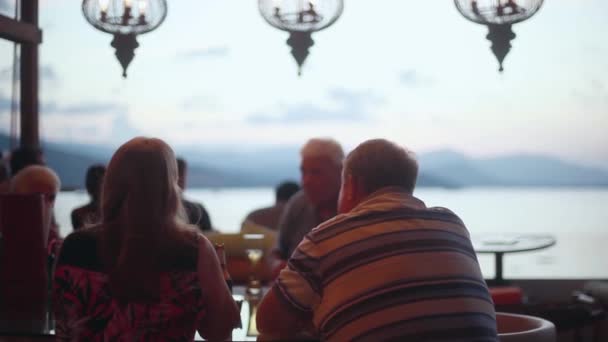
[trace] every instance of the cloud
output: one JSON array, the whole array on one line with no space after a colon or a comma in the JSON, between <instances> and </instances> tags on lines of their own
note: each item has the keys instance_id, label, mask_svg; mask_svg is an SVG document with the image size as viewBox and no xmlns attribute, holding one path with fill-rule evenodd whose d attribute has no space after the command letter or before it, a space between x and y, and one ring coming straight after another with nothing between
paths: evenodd
<instances>
[{"instance_id":1,"label":"cloud","mask_svg":"<svg viewBox=\"0 0 608 342\"><path fill-rule=\"evenodd\" d=\"M409 69L402 72L399 76L400 81L402 85L410 87L416 87L427 86L432 84L435 82L431 78L423 76L415 69Z\"/></svg>"},{"instance_id":2,"label":"cloud","mask_svg":"<svg viewBox=\"0 0 608 342\"><path fill-rule=\"evenodd\" d=\"M58 77L56 72L52 66L48 65L42 65L39 69L39 79L54 82L58 82ZM13 74L13 70L12 66L8 66L0 69L0 81L12 81ZM17 66L17 72L18 76L20 76L19 67L19 63Z\"/></svg>"},{"instance_id":3,"label":"cloud","mask_svg":"<svg viewBox=\"0 0 608 342\"><path fill-rule=\"evenodd\" d=\"M122 143L137 136L142 135L142 132L134 127L126 114L121 113L114 116L114 119L112 121L112 133L108 139L116 141L116 137Z\"/></svg>"},{"instance_id":4,"label":"cloud","mask_svg":"<svg viewBox=\"0 0 608 342\"><path fill-rule=\"evenodd\" d=\"M217 97L205 96L198 95L196 96L192 96L187 98L180 103L180 108L186 111L213 110L211 111L218 109Z\"/></svg>"},{"instance_id":5,"label":"cloud","mask_svg":"<svg viewBox=\"0 0 608 342\"><path fill-rule=\"evenodd\" d=\"M601 80L597 79L592 79L591 82L591 87L596 90L602 92L605 88L604 84Z\"/></svg>"},{"instance_id":6,"label":"cloud","mask_svg":"<svg viewBox=\"0 0 608 342\"><path fill-rule=\"evenodd\" d=\"M73 141L93 143L113 143L117 141L125 141L142 133L132 125L128 118L128 106L119 104L98 102L85 102L63 106L54 102L41 103L40 132L46 138L58 141ZM5 96L0 89L0 132L8 133L10 122L11 99Z\"/></svg>"},{"instance_id":7,"label":"cloud","mask_svg":"<svg viewBox=\"0 0 608 342\"><path fill-rule=\"evenodd\" d=\"M320 107L308 104L299 104L288 107L286 111L279 117L274 117L261 114L255 114L248 117L247 122L254 124L274 124L279 123L288 124L292 124L316 121L316 122L327 121L344 121L362 119L359 115L350 115L341 110L335 111L324 109Z\"/></svg>"},{"instance_id":8,"label":"cloud","mask_svg":"<svg viewBox=\"0 0 608 342\"><path fill-rule=\"evenodd\" d=\"M375 94L369 90L363 90L359 91L342 88L334 88L329 91L329 96L336 101L342 103L343 105L352 109L359 107L366 107L372 105L378 105L384 102L383 98Z\"/></svg>"},{"instance_id":9,"label":"cloud","mask_svg":"<svg viewBox=\"0 0 608 342\"><path fill-rule=\"evenodd\" d=\"M124 142L134 137L142 134L142 132L134 127L129 119L128 113L123 112L118 113L110 113L93 116L87 115L73 115L59 114L51 116L45 115L41 117L41 124L40 128L41 134L45 139L65 142L76 141L80 143L97 144L108 144L112 145Z\"/></svg>"},{"instance_id":10,"label":"cloud","mask_svg":"<svg viewBox=\"0 0 608 342\"><path fill-rule=\"evenodd\" d=\"M43 65L39 70L39 77L44 80L54 81L54 82L58 81L58 77L56 72L54 68L53 68L49 65Z\"/></svg>"},{"instance_id":11,"label":"cloud","mask_svg":"<svg viewBox=\"0 0 608 342\"><path fill-rule=\"evenodd\" d=\"M570 91L572 97L574 98L585 106L586 106L592 103L600 103L608 105L608 90L602 80L596 78L592 78L588 83L583 86L579 86L574 88Z\"/></svg>"},{"instance_id":12,"label":"cloud","mask_svg":"<svg viewBox=\"0 0 608 342\"><path fill-rule=\"evenodd\" d=\"M84 102L67 105L60 105L53 101L48 101L40 104L40 112L46 115L66 115L70 116L83 115L87 116L105 114L127 113L128 109L126 105L109 102ZM0 90L0 113L10 112L12 100Z\"/></svg>"},{"instance_id":13,"label":"cloud","mask_svg":"<svg viewBox=\"0 0 608 342\"><path fill-rule=\"evenodd\" d=\"M317 122L338 121L343 122L370 121L372 117L369 112L371 106L377 106L385 101L380 97L367 90L363 91L355 91L342 88L333 88L328 93L328 97L334 102L335 106L327 108L307 103L303 103L287 106L280 116L272 116L259 113L255 113L247 118L247 122L253 124L293 124Z\"/></svg>"},{"instance_id":14,"label":"cloud","mask_svg":"<svg viewBox=\"0 0 608 342\"><path fill-rule=\"evenodd\" d=\"M195 49L178 53L177 57L181 60L186 59L213 58L222 57L229 55L230 51L229 47L223 46L214 46L210 47Z\"/></svg>"},{"instance_id":15,"label":"cloud","mask_svg":"<svg viewBox=\"0 0 608 342\"><path fill-rule=\"evenodd\" d=\"M86 102L65 106L60 106L53 102L43 103L42 110L47 114L81 115L108 113L112 114L119 113L127 113L127 107L123 105L107 102Z\"/></svg>"}]
</instances>

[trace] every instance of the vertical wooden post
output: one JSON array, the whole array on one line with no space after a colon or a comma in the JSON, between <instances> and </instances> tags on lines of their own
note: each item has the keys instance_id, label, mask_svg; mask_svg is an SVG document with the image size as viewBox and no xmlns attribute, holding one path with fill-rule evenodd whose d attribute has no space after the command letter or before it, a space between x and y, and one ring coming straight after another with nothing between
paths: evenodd
<instances>
[{"instance_id":1,"label":"vertical wooden post","mask_svg":"<svg viewBox=\"0 0 608 342\"><path fill-rule=\"evenodd\" d=\"M38 53L38 43L30 42L25 42L21 44L20 69L20 73L21 99L20 103L21 109L21 138L20 145L23 147L39 147L39 120L38 83L38 67L39 62ZM38 26L38 0L23 0L21 3L21 14L23 22Z\"/></svg>"}]
</instances>

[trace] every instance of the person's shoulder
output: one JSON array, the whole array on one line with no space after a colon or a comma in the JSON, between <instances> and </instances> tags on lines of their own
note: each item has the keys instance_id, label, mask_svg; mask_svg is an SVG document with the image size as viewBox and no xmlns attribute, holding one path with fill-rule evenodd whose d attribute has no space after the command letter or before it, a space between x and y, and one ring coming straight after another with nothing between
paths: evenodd
<instances>
[{"instance_id":1,"label":"person's shoulder","mask_svg":"<svg viewBox=\"0 0 608 342\"><path fill-rule=\"evenodd\" d=\"M306 217L314 214L314 209L308 198L305 194L303 190L300 190L290 198L283 208L280 220L278 225L280 231L286 224L290 225L297 221L302 221L302 219Z\"/></svg>"},{"instance_id":2,"label":"person's shoulder","mask_svg":"<svg viewBox=\"0 0 608 342\"><path fill-rule=\"evenodd\" d=\"M100 234L97 226L92 228L76 231L68 235L62 244L58 264L68 265L86 268L95 268L100 264L97 255L97 246Z\"/></svg>"},{"instance_id":3,"label":"person's shoulder","mask_svg":"<svg viewBox=\"0 0 608 342\"><path fill-rule=\"evenodd\" d=\"M342 214L338 214L332 218L328 219L312 229L312 230L305 235L313 243L318 243L329 238L338 236L351 228L361 225L359 222L359 215L348 213L344 213Z\"/></svg>"},{"instance_id":4,"label":"person's shoulder","mask_svg":"<svg viewBox=\"0 0 608 342\"><path fill-rule=\"evenodd\" d=\"M311 204L309 200L304 191L305 190L300 190L295 194L291 197L285 205L285 210L296 210L304 208L311 206Z\"/></svg>"},{"instance_id":5,"label":"person's shoulder","mask_svg":"<svg viewBox=\"0 0 608 342\"><path fill-rule=\"evenodd\" d=\"M301 189L293 195L292 196L288 201L288 203L291 202L299 202L304 201L308 202L308 199L304 190L302 189Z\"/></svg>"},{"instance_id":6,"label":"person's shoulder","mask_svg":"<svg viewBox=\"0 0 608 342\"><path fill-rule=\"evenodd\" d=\"M264 207L262 208L256 209L252 211L247 215L246 219L252 220L255 221L255 219L261 216L264 216L269 213L273 211L274 207Z\"/></svg>"},{"instance_id":7,"label":"person's shoulder","mask_svg":"<svg viewBox=\"0 0 608 342\"><path fill-rule=\"evenodd\" d=\"M215 247L213 242L203 234L198 234L197 239L197 245L198 243L196 257L194 264L194 267L199 267L198 263L202 261L205 265L209 262L209 258L212 258L216 256L216 252Z\"/></svg>"},{"instance_id":8,"label":"person's shoulder","mask_svg":"<svg viewBox=\"0 0 608 342\"><path fill-rule=\"evenodd\" d=\"M167 240L161 247L164 257L161 261L161 267L168 271L192 271L196 269L197 260L199 253L200 242L206 238L195 226L187 225L179 229L177 235L174 235L173 238Z\"/></svg>"},{"instance_id":9,"label":"person's shoulder","mask_svg":"<svg viewBox=\"0 0 608 342\"><path fill-rule=\"evenodd\" d=\"M97 243L100 236L100 226L95 226L97 227L92 227L88 229L83 230L75 231L67 236L63 242L63 246L88 246L93 243Z\"/></svg>"},{"instance_id":10,"label":"person's shoulder","mask_svg":"<svg viewBox=\"0 0 608 342\"><path fill-rule=\"evenodd\" d=\"M182 204L186 211L193 213L201 213L206 212L205 208L204 207L201 203L194 201L192 201L182 197Z\"/></svg>"},{"instance_id":11,"label":"person's shoulder","mask_svg":"<svg viewBox=\"0 0 608 342\"><path fill-rule=\"evenodd\" d=\"M439 207L430 207L426 209L429 213L433 214L438 215L439 218L442 218L446 220L454 221L457 223L464 224L463 222L457 214L451 210L447 208L437 206Z\"/></svg>"},{"instance_id":12,"label":"person's shoulder","mask_svg":"<svg viewBox=\"0 0 608 342\"><path fill-rule=\"evenodd\" d=\"M456 215L453 211L445 207L435 206L437 207L431 207L427 208L429 211L438 213L442 213L447 214Z\"/></svg>"},{"instance_id":13,"label":"person's shoulder","mask_svg":"<svg viewBox=\"0 0 608 342\"><path fill-rule=\"evenodd\" d=\"M74 215L79 215L84 211L87 209L87 205L83 205L83 206L76 207L76 208L72 210L71 214Z\"/></svg>"},{"instance_id":14,"label":"person's shoulder","mask_svg":"<svg viewBox=\"0 0 608 342\"><path fill-rule=\"evenodd\" d=\"M198 233L196 239L197 243L197 247L198 253L204 253L215 254L215 248L213 243L208 237L201 233Z\"/></svg>"},{"instance_id":15,"label":"person's shoulder","mask_svg":"<svg viewBox=\"0 0 608 342\"><path fill-rule=\"evenodd\" d=\"M199 202L183 197L181 199L183 204L186 205L190 206L203 207L203 205Z\"/></svg>"},{"instance_id":16,"label":"person's shoulder","mask_svg":"<svg viewBox=\"0 0 608 342\"><path fill-rule=\"evenodd\" d=\"M256 209L255 209L248 213L247 217L251 217L259 215L268 211L271 207L264 207Z\"/></svg>"},{"instance_id":17,"label":"person's shoulder","mask_svg":"<svg viewBox=\"0 0 608 342\"><path fill-rule=\"evenodd\" d=\"M98 209L96 205L92 203L88 203L84 205L83 205L72 210L72 215L80 215L78 216L86 215L89 213L97 211Z\"/></svg>"},{"instance_id":18,"label":"person's shoulder","mask_svg":"<svg viewBox=\"0 0 608 342\"><path fill-rule=\"evenodd\" d=\"M310 240L314 242L326 239L329 237L337 236L341 232L358 227L381 223L387 220L403 219L410 220L416 220L420 219L429 220L434 220L448 222L464 227L463 221L451 210L443 207L415 208L402 206L388 210L362 210L339 214L315 227L307 235Z\"/></svg>"}]
</instances>

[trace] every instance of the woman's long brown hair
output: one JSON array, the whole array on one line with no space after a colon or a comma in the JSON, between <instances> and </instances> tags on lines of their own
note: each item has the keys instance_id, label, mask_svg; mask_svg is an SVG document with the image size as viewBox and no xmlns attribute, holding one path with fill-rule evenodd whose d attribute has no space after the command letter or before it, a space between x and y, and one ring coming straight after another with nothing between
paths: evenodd
<instances>
[{"instance_id":1,"label":"woman's long brown hair","mask_svg":"<svg viewBox=\"0 0 608 342\"><path fill-rule=\"evenodd\" d=\"M100 253L104 265L109 275L110 289L114 297L122 302L152 302L160 297L160 274L163 259L170 257L170 253L188 246L196 247L195 231L180 220L181 202L177 182L177 165L173 151L163 140L151 138L137 137L122 145L113 156L108 166L103 185L101 204L102 215Z\"/></svg>"}]
</instances>

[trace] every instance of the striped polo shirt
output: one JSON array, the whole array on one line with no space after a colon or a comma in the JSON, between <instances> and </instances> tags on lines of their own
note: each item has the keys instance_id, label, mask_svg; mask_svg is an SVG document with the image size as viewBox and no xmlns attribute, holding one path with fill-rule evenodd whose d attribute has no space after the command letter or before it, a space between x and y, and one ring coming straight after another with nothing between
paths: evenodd
<instances>
[{"instance_id":1,"label":"striped polo shirt","mask_svg":"<svg viewBox=\"0 0 608 342\"><path fill-rule=\"evenodd\" d=\"M389 340L412 341L497 341L495 314L493 303L483 277L466 228L458 216L444 208L427 208L424 203L399 188L387 187L374 193L348 213L339 215L315 228L301 241L277 279L273 291L293 309L304 314L312 314L314 324L322 341L384 341Z\"/></svg>"}]
</instances>

